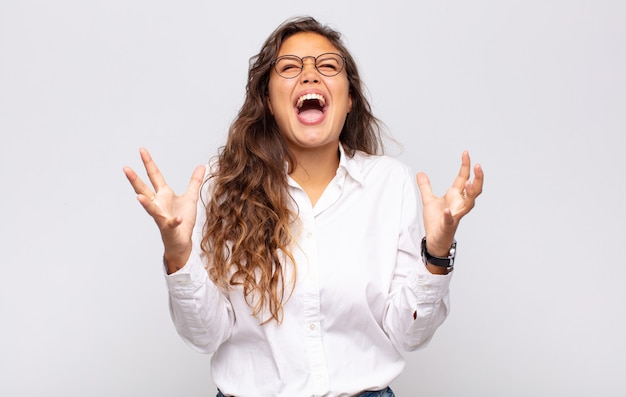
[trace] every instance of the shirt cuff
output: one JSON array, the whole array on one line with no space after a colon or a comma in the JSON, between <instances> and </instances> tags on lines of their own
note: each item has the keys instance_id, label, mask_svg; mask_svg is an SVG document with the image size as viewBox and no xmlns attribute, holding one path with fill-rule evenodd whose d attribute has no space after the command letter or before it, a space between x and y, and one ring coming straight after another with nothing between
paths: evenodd
<instances>
[{"instance_id":1,"label":"shirt cuff","mask_svg":"<svg viewBox=\"0 0 626 397\"><path fill-rule=\"evenodd\" d=\"M412 272L408 277L408 282L411 289L414 293L419 303L433 303L443 298L448 291L453 272L443 275L430 273L424 264L420 263L417 267L417 271Z\"/></svg>"},{"instance_id":2,"label":"shirt cuff","mask_svg":"<svg viewBox=\"0 0 626 397\"><path fill-rule=\"evenodd\" d=\"M182 268L175 272L167 275L164 262L164 270L166 283L169 291L172 296L183 297L192 297L194 292L198 290L201 286L205 284L208 277L207 271L205 268L204 263L199 256L192 256L187 263Z\"/></svg>"}]
</instances>

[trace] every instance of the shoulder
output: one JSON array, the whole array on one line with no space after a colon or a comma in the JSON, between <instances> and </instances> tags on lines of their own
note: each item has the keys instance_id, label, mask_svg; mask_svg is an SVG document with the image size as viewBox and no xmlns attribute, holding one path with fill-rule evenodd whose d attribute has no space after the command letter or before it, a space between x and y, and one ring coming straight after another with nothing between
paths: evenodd
<instances>
[{"instance_id":1,"label":"shoulder","mask_svg":"<svg viewBox=\"0 0 626 397\"><path fill-rule=\"evenodd\" d=\"M397 158L386 155L372 155L356 151L354 157L348 161L353 164L356 169L362 174L365 179L368 179L372 177L385 176L386 178L397 179L404 179L408 177L413 178L413 173L409 166Z\"/></svg>"},{"instance_id":2,"label":"shoulder","mask_svg":"<svg viewBox=\"0 0 626 397\"><path fill-rule=\"evenodd\" d=\"M358 183L361 198L368 197L375 202L376 207L383 208L390 218L395 208L398 217L402 213L406 214L419 207L420 197L415 175L409 166L398 158L385 155L371 155L357 151L354 156L348 162L354 171L348 171Z\"/></svg>"}]
</instances>

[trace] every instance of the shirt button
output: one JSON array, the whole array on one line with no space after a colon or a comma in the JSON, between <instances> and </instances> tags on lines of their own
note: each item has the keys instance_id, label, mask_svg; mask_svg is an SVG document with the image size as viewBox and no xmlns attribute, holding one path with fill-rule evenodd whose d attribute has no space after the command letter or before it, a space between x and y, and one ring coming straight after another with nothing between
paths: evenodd
<instances>
[{"instance_id":1,"label":"shirt button","mask_svg":"<svg viewBox=\"0 0 626 397\"><path fill-rule=\"evenodd\" d=\"M310 324L309 328L311 329L309 330L313 330L312 331L316 329L316 325L312 323L313 324Z\"/></svg>"},{"instance_id":2,"label":"shirt button","mask_svg":"<svg viewBox=\"0 0 626 397\"><path fill-rule=\"evenodd\" d=\"M310 239L311 238L313 237L313 233L309 232L307 232L306 237Z\"/></svg>"}]
</instances>

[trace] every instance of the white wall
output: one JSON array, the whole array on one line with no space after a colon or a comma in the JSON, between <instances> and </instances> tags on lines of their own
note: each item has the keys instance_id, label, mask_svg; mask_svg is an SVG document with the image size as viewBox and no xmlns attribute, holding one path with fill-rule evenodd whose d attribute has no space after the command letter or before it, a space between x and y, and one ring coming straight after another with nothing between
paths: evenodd
<instances>
[{"instance_id":1,"label":"white wall","mask_svg":"<svg viewBox=\"0 0 626 397\"><path fill-rule=\"evenodd\" d=\"M124 164L139 168L138 147L149 147L173 187L182 192L194 167L214 154L242 101L247 62L278 23L295 14L310 14L341 29L360 65L376 111L405 149L400 156L416 170L428 171L437 193L443 193L455 175L463 148L483 164L487 176L484 194L459 231L459 261L452 287L453 313L427 349L408 356L407 370L393 385L399 396L617 396L626 394L626 308L624 243L626 188L623 157L626 145L626 5L620 0L360 1L351 3L274 1L232 2L141 0L1 0L0 5L0 245L0 396L212 396L216 391L209 378L209 359L184 345L170 323L160 265L161 247L157 230L137 202L121 170Z\"/></svg>"}]
</instances>

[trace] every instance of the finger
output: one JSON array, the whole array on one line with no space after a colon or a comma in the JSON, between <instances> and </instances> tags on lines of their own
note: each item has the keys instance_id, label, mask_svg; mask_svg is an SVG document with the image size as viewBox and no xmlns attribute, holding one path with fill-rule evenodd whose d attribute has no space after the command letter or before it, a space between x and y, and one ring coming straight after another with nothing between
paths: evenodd
<instances>
[{"instance_id":1,"label":"finger","mask_svg":"<svg viewBox=\"0 0 626 397\"><path fill-rule=\"evenodd\" d=\"M140 148L140 155L145 168L151 183L155 189L155 193L159 191L161 187L165 186L166 184L165 180L156 164L152 158L149 152L144 148Z\"/></svg>"},{"instance_id":2,"label":"finger","mask_svg":"<svg viewBox=\"0 0 626 397\"><path fill-rule=\"evenodd\" d=\"M155 215L155 211L157 210L158 206L154 205L154 201L156 196L154 193L146 193L148 194L139 193L136 198L142 206L148 213L149 214L154 217Z\"/></svg>"},{"instance_id":3,"label":"finger","mask_svg":"<svg viewBox=\"0 0 626 397\"><path fill-rule=\"evenodd\" d=\"M484 173L480 164L476 164L474 168L474 177L473 181L467 181L465 188L469 197L475 198L481 194L483 189Z\"/></svg>"},{"instance_id":4,"label":"finger","mask_svg":"<svg viewBox=\"0 0 626 397\"><path fill-rule=\"evenodd\" d=\"M462 158L461 165L459 172L454 181L452 186L460 192L462 192L465 187L467 181L469 180L470 176L471 160L468 151L464 151L462 154Z\"/></svg>"},{"instance_id":5,"label":"finger","mask_svg":"<svg viewBox=\"0 0 626 397\"><path fill-rule=\"evenodd\" d=\"M433 195L431 185L428 176L424 173L419 172L416 176L417 183L421 194L422 202L424 203L432 199Z\"/></svg>"},{"instance_id":6,"label":"finger","mask_svg":"<svg viewBox=\"0 0 626 397\"><path fill-rule=\"evenodd\" d=\"M434 230L427 230L427 235L429 243L429 246L439 247L444 250L451 246L458 226L458 221L449 208L445 208L442 212L442 226L444 227Z\"/></svg>"},{"instance_id":7,"label":"finger","mask_svg":"<svg viewBox=\"0 0 626 397\"><path fill-rule=\"evenodd\" d=\"M168 227L171 229L174 229L180 225L183 221L182 217L178 216L176 217L174 217L167 220L166 225Z\"/></svg>"},{"instance_id":8,"label":"finger","mask_svg":"<svg viewBox=\"0 0 626 397\"><path fill-rule=\"evenodd\" d=\"M445 208L443 212L443 219L444 225L450 227L454 225L455 221L454 217L450 209L449 208Z\"/></svg>"},{"instance_id":9,"label":"finger","mask_svg":"<svg viewBox=\"0 0 626 397\"><path fill-rule=\"evenodd\" d=\"M206 169L205 166L198 166L194 171L191 177L188 187L187 191L185 195L189 196L195 201L197 201L199 195L200 187L204 181L204 177Z\"/></svg>"},{"instance_id":10,"label":"finger","mask_svg":"<svg viewBox=\"0 0 626 397\"><path fill-rule=\"evenodd\" d=\"M142 195L148 197L146 198L153 199L154 195L148 185L145 184L139 177L134 170L129 167L124 167L123 170L126 176L134 190L138 195Z\"/></svg>"}]
</instances>

